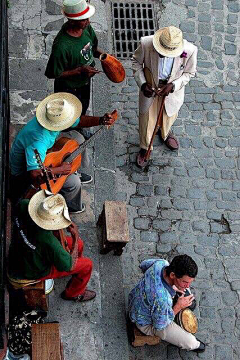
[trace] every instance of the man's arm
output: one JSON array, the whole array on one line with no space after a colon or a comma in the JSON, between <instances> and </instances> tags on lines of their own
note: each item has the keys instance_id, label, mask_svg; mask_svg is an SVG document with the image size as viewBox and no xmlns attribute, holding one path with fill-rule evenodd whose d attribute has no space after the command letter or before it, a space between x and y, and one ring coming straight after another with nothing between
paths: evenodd
<instances>
[{"instance_id":1,"label":"man's arm","mask_svg":"<svg viewBox=\"0 0 240 360\"><path fill-rule=\"evenodd\" d=\"M140 42L140 44L136 50L135 51L132 57L132 67L135 80L139 88L141 89L142 85L147 82L146 81L146 80L143 69L144 67L144 48L142 44L142 42Z\"/></svg>"}]
</instances>

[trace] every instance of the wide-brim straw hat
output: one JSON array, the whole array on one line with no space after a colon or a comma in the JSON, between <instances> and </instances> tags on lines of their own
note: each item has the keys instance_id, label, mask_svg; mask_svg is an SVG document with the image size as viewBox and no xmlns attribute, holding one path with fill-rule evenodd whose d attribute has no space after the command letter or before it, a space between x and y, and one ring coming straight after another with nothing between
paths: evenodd
<instances>
[{"instance_id":1,"label":"wide-brim straw hat","mask_svg":"<svg viewBox=\"0 0 240 360\"><path fill-rule=\"evenodd\" d=\"M40 102L36 110L36 117L38 122L45 128L52 131L61 131L71 127L80 116L82 111L82 105L80 101L76 96L69 93L63 92L59 92L50 95Z\"/></svg>"},{"instance_id":2,"label":"wide-brim straw hat","mask_svg":"<svg viewBox=\"0 0 240 360\"><path fill-rule=\"evenodd\" d=\"M82 20L87 19L94 15L95 11L95 7L86 2L86 0L67 0L63 1L63 6L62 11L63 15L69 19L76 20Z\"/></svg>"},{"instance_id":3,"label":"wide-brim straw hat","mask_svg":"<svg viewBox=\"0 0 240 360\"><path fill-rule=\"evenodd\" d=\"M46 190L41 190L34 195L30 200L28 207L28 211L31 218L38 226L46 230L58 230L66 228L71 224L71 221L65 199L64 199L62 195L58 194L53 194Z\"/></svg>"},{"instance_id":4,"label":"wide-brim straw hat","mask_svg":"<svg viewBox=\"0 0 240 360\"><path fill-rule=\"evenodd\" d=\"M183 35L181 30L173 26L169 26L169 27L162 28L157 31L156 32L153 37L153 45L156 51L163 56L167 57L171 57L173 58L181 55L183 51L183 45L184 47L183 39Z\"/></svg>"}]
</instances>

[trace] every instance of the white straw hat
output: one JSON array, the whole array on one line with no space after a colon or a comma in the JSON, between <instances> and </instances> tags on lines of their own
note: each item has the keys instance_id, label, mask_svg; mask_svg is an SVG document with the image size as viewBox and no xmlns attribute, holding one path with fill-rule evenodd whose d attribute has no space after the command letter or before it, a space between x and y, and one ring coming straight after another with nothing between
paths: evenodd
<instances>
[{"instance_id":1,"label":"white straw hat","mask_svg":"<svg viewBox=\"0 0 240 360\"><path fill-rule=\"evenodd\" d=\"M180 55L183 51L183 35L181 30L173 26L170 26L157 30L153 37L153 45L156 51L162 55L168 57L176 57Z\"/></svg>"},{"instance_id":2,"label":"white straw hat","mask_svg":"<svg viewBox=\"0 0 240 360\"><path fill-rule=\"evenodd\" d=\"M46 190L41 190L34 195L30 200L28 207L28 211L31 218L38 226L46 230L57 230L61 229L66 228L71 224L71 218L70 220L68 209L65 200L62 195L58 194L53 194Z\"/></svg>"},{"instance_id":3,"label":"white straw hat","mask_svg":"<svg viewBox=\"0 0 240 360\"><path fill-rule=\"evenodd\" d=\"M80 101L76 96L69 93L59 92L50 95L40 102L36 110L36 117L38 122L45 128L49 130L56 131L61 131L68 128L72 126L76 120L80 117L82 110L82 105Z\"/></svg>"},{"instance_id":4,"label":"white straw hat","mask_svg":"<svg viewBox=\"0 0 240 360\"><path fill-rule=\"evenodd\" d=\"M94 15L95 11L95 7L91 5L85 0L64 0L63 3L63 7L62 9L63 15L69 19L76 20L82 20L87 19Z\"/></svg>"}]
</instances>

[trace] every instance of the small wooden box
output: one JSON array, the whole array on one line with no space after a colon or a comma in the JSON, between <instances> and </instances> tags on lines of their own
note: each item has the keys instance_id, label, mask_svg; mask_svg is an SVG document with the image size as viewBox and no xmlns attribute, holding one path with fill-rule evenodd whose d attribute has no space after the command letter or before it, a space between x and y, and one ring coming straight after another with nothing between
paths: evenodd
<instances>
[{"instance_id":1,"label":"small wooden box","mask_svg":"<svg viewBox=\"0 0 240 360\"><path fill-rule=\"evenodd\" d=\"M102 228L102 237L100 254L106 254L113 249L115 255L121 255L124 247L129 241L129 236L128 221L126 203L119 201L106 201L104 205L103 210L99 218L98 223Z\"/></svg>"},{"instance_id":2,"label":"small wooden box","mask_svg":"<svg viewBox=\"0 0 240 360\"><path fill-rule=\"evenodd\" d=\"M32 335L32 360L64 360L62 348L61 344L60 331L60 327L58 323L48 323L46 324L33 324L31 329Z\"/></svg>"},{"instance_id":3,"label":"small wooden box","mask_svg":"<svg viewBox=\"0 0 240 360\"><path fill-rule=\"evenodd\" d=\"M38 308L44 311L48 311L48 301L47 297L45 293L45 282L44 280L28 286L27 286L23 288L23 289L25 300L28 306L33 309L38 309Z\"/></svg>"},{"instance_id":4,"label":"small wooden box","mask_svg":"<svg viewBox=\"0 0 240 360\"><path fill-rule=\"evenodd\" d=\"M129 339L130 342L133 347L138 347L146 345L158 345L160 342L161 341L159 337L158 336L154 336L146 335L139 330L134 323L132 323L128 315L127 316L127 331Z\"/></svg>"}]
</instances>

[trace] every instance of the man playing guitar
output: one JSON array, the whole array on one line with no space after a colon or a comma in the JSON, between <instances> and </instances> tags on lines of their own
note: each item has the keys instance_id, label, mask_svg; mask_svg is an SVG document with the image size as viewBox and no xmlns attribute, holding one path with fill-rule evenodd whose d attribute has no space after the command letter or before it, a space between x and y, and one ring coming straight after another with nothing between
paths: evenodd
<instances>
[{"instance_id":1,"label":"man playing guitar","mask_svg":"<svg viewBox=\"0 0 240 360\"><path fill-rule=\"evenodd\" d=\"M10 197L15 203L25 193L31 184L38 186L41 182L42 172L39 168L34 151L36 149L40 155L42 162L44 162L48 150L52 148L61 131L66 130L75 130L75 140L80 144L83 140L80 138L83 136L76 131L82 128L102 125L111 126L116 119L116 112L111 114L106 114L102 117L88 116L84 115L80 117L82 109L81 101L75 96L71 94L62 92L53 94L41 101L37 108L35 117L27 123L17 135L12 146L10 153ZM71 173L71 164L63 161L59 166L51 167L51 177L58 177L64 174L68 176L60 191L67 203L70 213L79 213L85 211L85 206L82 202L81 195L81 181L79 176L75 173ZM64 133L64 137L73 138L69 133Z\"/></svg>"}]
</instances>

